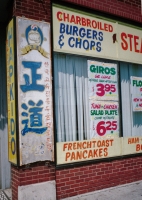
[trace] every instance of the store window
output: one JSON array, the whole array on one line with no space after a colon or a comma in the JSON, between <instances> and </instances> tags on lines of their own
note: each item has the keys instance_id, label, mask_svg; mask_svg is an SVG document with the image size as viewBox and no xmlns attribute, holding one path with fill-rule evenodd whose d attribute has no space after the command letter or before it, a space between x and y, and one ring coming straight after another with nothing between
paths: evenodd
<instances>
[{"instance_id":1,"label":"store window","mask_svg":"<svg viewBox=\"0 0 142 200\"><path fill-rule=\"evenodd\" d=\"M142 99L141 95L142 87L142 69L141 65L122 62L111 61L103 59L98 59L59 53L54 53L54 84L55 106L55 121L57 144L65 143L62 147L63 151L68 150L96 149L96 147L99 147L98 151L100 151L100 147L103 147L101 151L105 154L94 154L98 158L109 154L108 153L106 147L114 146L114 151L117 146L118 154L122 154L122 144L116 145L122 142L124 146L124 155L125 153L125 148L128 155L127 144L139 143L141 139L137 137L142 136ZM65 157L66 161L75 161L84 156L83 151L77 151L72 158L70 153L69 157ZM140 144L136 144L136 150L140 151L141 147ZM113 142L119 137L119 143L117 140L117 144L113 145ZM100 142L94 147L95 141ZM128 139L123 142L121 138ZM92 153L89 154L93 157Z\"/></svg>"},{"instance_id":2,"label":"store window","mask_svg":"<svg viewBox=\"0 0 142 200\"><path fill-rule=\"evenodd\" d=\"M142 31L140 27L135 27L112 19L106 18L89 13L57 5L53 5L53 29L54 85L54 93L55 105L54 103L55 119L56 149L57 157L57 165L90 160L114 157L118 156L142 153L142 65L141 67L142 59L141 55L142 51L141 37Z\"/></svg>"},{"instance_id":3,"label":"store window","mask_svg":"<svg viewBox=\"0 0 142 200\"><path fill-rule=\"evenodd\" d=\"M131 64L123 62L118 63L113 61L109 62L99 59L98 63L108 63L112 66L115 64L116 68L111 67L113 74L115 68L117 70L117 75L116 79L113 84L109 83L111 82L109 75L109 71L101 71L103 76L104 80L103 84L100 82L95 85L93 81L89 81L88 66L87 67L88 58L84 57L56 53L54 57L55 90L56 120L56 125L57 141L60 142L70 141L85 140L91 139L98 136L105 136L108 131L111 135L124 136L142 136L142 114L141 110L142 104L142 98L140 93L140 97L136 96L133 97L131 83L132 76L136 78L133 81L136 86L141 93L142 89L142 70L142 66L137 64ZM99 119L105 109L106 109L106 119L108 118L108 122L116 114L117 124L115 119L113 122L112 131L116 126L120 128L115 130L119 131L115 134L110 133L111 126L106 130L102 130L97 134L93 134L90 126L94 124L90 124L91 119L90 116L93 115L98 116L95 121L102 121L105 117ZM92 100L92 110L89 106L89 97L92 96L92 98L96 92L98 97L97 100ZM108 92L113 94L113 96L105 98L103 94L105 92L108 97ZM92 91L94 86L98 85L98 91ZM107 108L111 105L109 103L107 107L107 102L112 103L111 109L108 112ZM99 75L99 71L95 70L94 77ZM119 86L119 75L120 77L120 88L116 88ZM105 107L104 108L103 103L100 107L100 101L104 103ZM119 101L119 91L121 97L121 101ZM118 72L119 65L120 67L120 75ZM123 125L122 128L120 126L121 120ZM120 114L120 105L122 111ZM94 65L92 63L92 71ZM102 105L103 109L100 108ZM110 80L108 82L105 80ZM91 97L90 100L91 103Z\"/></svg>"},{"instance_id":4,"label":"store window","mask_svg":"<svg viewBox=\"0 0 142 200\"><path fill-rule=\"evenodd\" d=\"M54 57L54 61L55 99L56 126L57 140L58 142L87 140L98 137L103 136L111 137L112 136L120 136L120 132L119 127L120 127L119 112L119 99L118 82L119 84L118 75L118 64L115 62L104 62L98 61L94 62L85 57L63 54L56 53Z\"/></svg>"},{"instance_id":5,"label":"store window","mask_svg":"<svg viewBox=\"0 0 142 200\"><path fill-rule=\"evenodd\" d=\"M135 136L142 136L142 65L120 62L120 69L121 87L121 91L122 111L123 135L124 137Z\"/></svg>"}]
</instances>

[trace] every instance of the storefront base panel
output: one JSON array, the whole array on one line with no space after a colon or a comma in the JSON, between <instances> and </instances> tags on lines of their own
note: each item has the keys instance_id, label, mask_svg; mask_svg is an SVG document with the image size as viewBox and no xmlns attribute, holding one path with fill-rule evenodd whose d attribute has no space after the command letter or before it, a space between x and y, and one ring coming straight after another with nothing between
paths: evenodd
<instances>
[{"instance_id":1,"label":"storefront base panel","mask_svg":"<svg viewBox=\"0 0 142 200\"><path fill-rule=\"evenodd\" d=\"M66 167L55 170L55 166L47 166L47 163L44 162L33 164L30 166L22 167L18 168L12 165L12 200L18 200L18 187L24 189L25 188L20 186L27 186L26 188L35 187L40 188L43 182L46 187L50 186L53 181L54 185L55 190L53 196L53 198L56 194L56 199L60 200L64 198L86 193L102 189L120 185L133 182L135 181L142 180L142 157L140 156L130 158L126 158L109 161L103 161L98 163L90 164L82 164L82 166L70 167ZM49 184L45 184L48 182ZM56 183L56 189L55 187Z\"/></svg>"},{"instance_id":2,"label":"storefront base panel","mask_svg":"<svg viewBox=\"0 0 142 200\"><path fill-rule=\"evenodd\" d=\"M61 169L56 171L56 184L57 200L62 199L64 198L82 194L102 189L120 185L140 180L142 180L142 157L138 156L140 157L127 158L116 160L106 162L102 162L94 164L89 164L84 166L71 168L67 168Z\"/></svg>"},{"instance_id":3,"label":"storefront base panel","mask_svg":"<svg viewBox=\"0 0 142 200\"><path fill-rule=\"evenodd\" d=\"M12 190L12 199L15 200L19 200L18 197L18 186L25 186L29 185L29 187L35 184L38 184L38 186L36 186L36 188L41 187L40 183L51 182L51 181L55 181L55 167L53 166L48 166L48 163L42 162L40 163L32 164L29 166L25 166L18 168L14 166L13 165L11 170L12 180L11 184ZM48 186L48 184L45 184L45 186Z\"/></svg>"},{"instance_id":4,"label":"storefront base panel","mask_svg":"<svg viewBox=\"0 0 142 200\"><path fill-rule=\"evenodd\" d=\"M18 200L36 199L49 199L56 200L56 194L55 181L49 181L41 183L40 183L28 185L26 186L19 186L18 189Z\"/></svg>"}]
</instances>

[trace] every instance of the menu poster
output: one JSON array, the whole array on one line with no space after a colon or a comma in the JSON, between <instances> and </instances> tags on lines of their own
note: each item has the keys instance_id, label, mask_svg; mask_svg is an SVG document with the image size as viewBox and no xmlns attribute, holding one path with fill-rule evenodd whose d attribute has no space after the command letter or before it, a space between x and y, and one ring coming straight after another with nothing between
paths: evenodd
<instances>
[{"instance_id":1,"label":"menu poster","mask_svg":"<svg viewBox=\"0 0 142 200\"><path fill-rule=\"evenodd\" d=\"M119 136L119 106L118 102L100 101L95 101L95 102L92 100L89 101L90 111L90 134L91 138L104 136L106 137L115 136Z\"/></svg>"},{"instance_id":2,"label":"menu poster","mask_svg":"<svg viewBox=\"0 0 142 200\"><path fill-rule=\"evenodd\" d=\"M131 87L132 103L132 108L134 112L141 111L142 111L142 77L135 77L131 76Z\"/></svg>"},{"instance_id":3,"label":"menu poster","mask_svg":"<svg viewBox=\"0 0 142 200\"><path fill-rule=\"evenodd\" d=\"M117 78L118 74L117 69L117 64L110 63L106 63L94 61L90 61L89 59L88 64L88 74L89 86L88 84L89 90L89 99L102 100L111 100L118 101L118 83Z\"/></svg>"}]
</instances>

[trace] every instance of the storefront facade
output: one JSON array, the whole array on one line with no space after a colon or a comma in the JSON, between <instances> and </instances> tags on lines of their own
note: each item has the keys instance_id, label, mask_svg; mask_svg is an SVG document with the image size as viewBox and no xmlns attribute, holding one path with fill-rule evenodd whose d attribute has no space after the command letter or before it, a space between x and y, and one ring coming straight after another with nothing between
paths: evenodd
<instances>
[{"instance_id":1,"label":"storefront facade","mask_svg":"<svg viewBox=\"0 0 142 200\"><path fill-rule=\"evenodd\" d=\"M110 1L104 2L78 1L42 1L24 2L16 0L13 4L12 10L13 14L7 25L6 38L6 56L7 92L7 106L8 126L7 131L9 140L8 144L9 160L11 164L11 183L13 200L31 198L31 194L42 198L46 196L53 199L60 199L135 181L142 179L142 136L141 132L142 126L142 93L142 40L141 35L142 31L141 24L142 20L140 2L132 3L128 1L118 1L114 0L113 5Z\"/></svg>"},{"instance_id":2,"label":"storefront facade","mask_svg":"<svg viewBox=\"0 0 142 200\"><path fill-rule=\"evenodd\" d=\"M117 21L113 18L107 18L67 7L63 7L58 5L53 5L53 40L54 62L54 82L55 108L56 146L57 158L56 162L58 170L59 184L56 182L57 186L59 185L61 198L69 194L75 195L130 182L133 178L137 180L136 176L142 174L134 170L138 167L134 166L135 159L140 159L141 151L141 121L139 124L141 110L140 79L137 77L142 73L138 70L141 69L141 31L139 28L122 21ZM66 194L61 193L66 189ZM71 164L75 167L71 169ZM64 165L64 170L61 169Z\"/></svg>"}]
</instances>

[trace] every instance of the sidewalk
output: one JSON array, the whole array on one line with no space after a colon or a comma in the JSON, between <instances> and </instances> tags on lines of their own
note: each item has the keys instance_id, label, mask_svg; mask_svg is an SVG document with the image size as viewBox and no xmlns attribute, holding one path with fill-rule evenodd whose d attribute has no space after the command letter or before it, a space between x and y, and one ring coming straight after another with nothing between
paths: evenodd
<instances>
[{"instance_id":1,"label":"sidewalk","mask_svg":"<svg viewBox=\"0 0 142 200\"><path fill-rule=\"evenodd\" d=\"M97 191L88 193L82 195L78 195L74 197L64 198L64 200L142 200L142 181L137 181L139 182L134 182L132 183L119 186L113 187L110 188Z\"/></svg>"},{"instance_id":2,"label":"sidewalk","mask_svg":"<svg viewBox=\"0 0 142 200\"><path fill-rule=\"evenodd\" d=\"M92 192L76 196L62 199L63 200L142 200L142 181L137 181L139 182L135 182L123 185L118 186ZM0 200L10 200L12 199L11 194L11 189L7 189L5 190L0 190ZM49 200L47 195L47 199L45 200ZM52 200L51 198L50 200Z\"/></svg>"},{"instance_id":3,"label":"sidewalk","mask_svg":"<svg viewBox=\"0 0 142 200\"><path fill-rule=\"evenodd\" d=\"M0 188L0 200L11 200L12 198L12 196L11 189L1 190Z\"/></svg>"}]
</instances>

